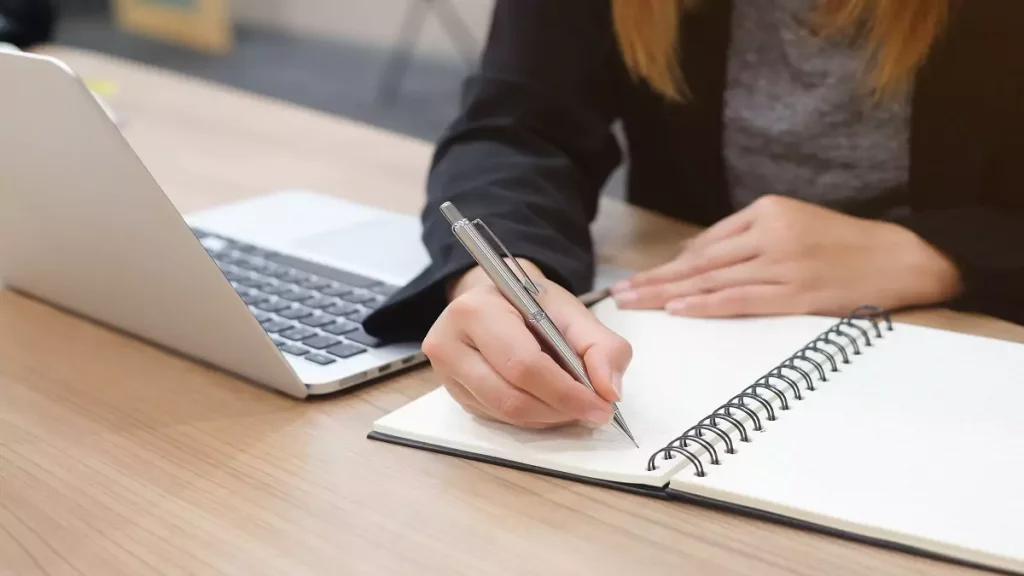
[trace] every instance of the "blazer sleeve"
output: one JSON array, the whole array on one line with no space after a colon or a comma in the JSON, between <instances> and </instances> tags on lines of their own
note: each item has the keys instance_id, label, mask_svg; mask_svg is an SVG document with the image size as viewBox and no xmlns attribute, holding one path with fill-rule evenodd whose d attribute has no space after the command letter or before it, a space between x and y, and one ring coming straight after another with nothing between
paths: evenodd
<instances>
[{"instance_id":1,"label":"blazer sleeve","mask_svg":"<svg viewBox=\"0 0 1024 576\"><path fill-rule=\"evenodd\" d=\"M951 258L961 273L964 291L947 305L954 309L985 314L1024 325L1024 172L1020 169L1024 158L1024 81L1021 81L1014 113L1006 118L1007 125L983 193L976 204L922 212L902 218L898 223L908 228Z\"/></svg>"},{"instance_id":2,"label":"blazer sleeve","mask_svg":"<svg viewBox=\"0 0 1024 576\"><path fill-rule=\"evenodd\" d=\"M421 340L446 305L446 282L475 264L452 233L438 206L450 200L470 219L481 218L514 255L534 261L549 278L577 294L589 289L595 267L589 226L595 216L600 191L623 155L611 126L619 111L619 83L624 70L611 22L609 3L596 0L497 0L479 70L465 81L462 110L437 143L427 182L427 199L421 215L423 242L431 259L430 266L363 322L368 333L388 341Z\"/></svg>"}]
</instances>

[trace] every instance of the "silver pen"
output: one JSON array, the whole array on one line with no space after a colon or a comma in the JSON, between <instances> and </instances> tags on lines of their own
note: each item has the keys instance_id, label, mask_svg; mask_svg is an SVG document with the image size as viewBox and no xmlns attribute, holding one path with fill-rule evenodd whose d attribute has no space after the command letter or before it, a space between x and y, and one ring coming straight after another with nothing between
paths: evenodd
<instances>
[{"instance_id":1,"label":"silver pen","mask_svg":"<svg viewBox=\"0 0 1024 576\"><path fill-rule=\"evenodd\" d=\"M481 220L468 221L451 202L444 202L439 209L449 222L455 235L504 296L521 314L532 331L558 363L578 381L596 392L582 361L534 297L540 293L538 287L501 242ZM612 403L612 424L639 448L616 404ZM476 226L482 227L500 248L517 269L519 274L513 271L479 231Z\"/></svg>"}]
</instances>

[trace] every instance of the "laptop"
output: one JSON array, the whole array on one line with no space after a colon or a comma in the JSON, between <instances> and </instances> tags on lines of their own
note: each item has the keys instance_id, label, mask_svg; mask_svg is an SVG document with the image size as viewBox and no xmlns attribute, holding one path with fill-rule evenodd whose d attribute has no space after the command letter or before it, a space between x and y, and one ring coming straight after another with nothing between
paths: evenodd
<instances>
[{"instance_id":1,"label":"laptop","mask_svg":"<svg viewBox=\"0 0 1024 576\"><path fill-rule=\"evenodd\" d=\"M0 285L294 397L332 393L425 362L418 342L382 343L362 330L361 321L430 263L422 243L420 219L306 190L284 190L182 216L175 208L81 79L59 60L46 56L0 52L0 215ZM597 291L625 275L627 271L602 267Z\"/></svg>"}]
</instances>

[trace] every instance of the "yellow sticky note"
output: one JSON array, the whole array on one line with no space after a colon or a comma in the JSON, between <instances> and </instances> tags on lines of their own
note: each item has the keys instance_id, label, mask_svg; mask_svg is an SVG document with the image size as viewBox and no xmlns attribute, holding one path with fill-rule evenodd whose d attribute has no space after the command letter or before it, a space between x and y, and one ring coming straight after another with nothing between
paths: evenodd
<instances>
[{"instance_id":1,"label":"yellow sticky note","mask_svg":"<svg viewBox=\"0 0 1024 576\"><path fill-rule=\"evenodd\" d=\"M89 89L98 95L103 96L112 96L116 94L118 90L118 86L114 82L101 80L86 80L86 84Z\"/></svg>"}]
</instances>

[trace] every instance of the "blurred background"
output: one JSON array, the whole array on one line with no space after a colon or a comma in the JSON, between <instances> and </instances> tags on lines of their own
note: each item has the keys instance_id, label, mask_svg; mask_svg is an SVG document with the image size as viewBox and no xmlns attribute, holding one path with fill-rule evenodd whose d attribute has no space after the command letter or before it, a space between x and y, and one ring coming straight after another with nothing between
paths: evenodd
<instances>
[{"instance_id":1,"label":"blurred background","mask_svg":"<svg viewBox=\"0 0 1024 576\"><path fill-rule=\"evenodd\" d=\"M3 14L20 21L23 31L32 28L33 16L42 7L53 7L56 18L37 18L54 21L47 38L53 43L88 49L179 72L294 103L428 141L435 141L458 112L462 81L475 69L487 35L495 0L0 0L0 41L4 38ZM623 197L623 169L617 171L603 192Z\"/></svg>"},{"instance_id":2,"label":"blurred background","mask_svg":"<svg viewBox=\"0 0 1024 576\"><path fill-rule=\"evenodd\" d=\"M119 25L119 11L130 11L129 3L116 0L58 0L60 14L53 38L57 43L86 48L174 70L336 114L423 139L435 140L457 111L461 81L476 62L489 25L494 0L229 0L215 0L226 7L230 38L222 49L201 48L188 34L158 33L159 22L146 30ZM184 12L200 8L204 0L150 0Z\"/></svg>"}]
</instances>

